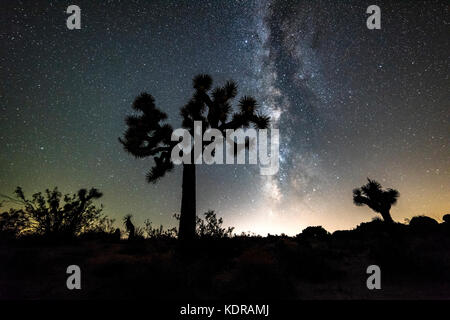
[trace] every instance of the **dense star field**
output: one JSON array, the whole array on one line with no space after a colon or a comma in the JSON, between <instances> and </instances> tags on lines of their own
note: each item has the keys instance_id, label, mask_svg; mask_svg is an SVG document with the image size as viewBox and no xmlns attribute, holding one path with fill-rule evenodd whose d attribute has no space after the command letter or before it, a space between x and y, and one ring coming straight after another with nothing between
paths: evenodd
<instances>
[{"instance_id":1,"label":"dense star field","mask_svg":"<svg viewBox=\"0 0 450 320\"><path fill-rule=\"evenodd\" d=\"M321 225L329 231L351 228L363 221L369 221L375 213L352 204L352 189L360 186L370 177L400 191L399 203L391 210L393 219L400 222L415 215L425 214L439 220L450 206L449 65L448 3L444 1L376 1L381 10L381 30L368 30L366 9L372 1L106 1L9 1L3 4L0 14L0 38L2 45L0 60L0 193L11 195L16 186L22 186L27 195L56 185L64 192L73 192L83 187L97 187L104 193L105 214L117 219L131 213L138 225L148 218L157 224L176 226L172 214L180 211L181 173L179 167L156 184L147 184L145 174L152 165L149 159L136 160L124 151L118 140L126 128L124 120L135 97L144 90L155 97L157 106L169 115L169 123L175 128L182 126L179 110L193 94L192 79L198 73L209 73L218 85L231 78L239 84L239 95L253 95L273 120L273 126L280 129L280 172L274 176L260 176L258 165L204 165L197 168L197 214L212 209L237 231L296 234L309 225ZM81 7L82 30L68 30L66 9L71 3Z\"/></svg>"}]
</instances>

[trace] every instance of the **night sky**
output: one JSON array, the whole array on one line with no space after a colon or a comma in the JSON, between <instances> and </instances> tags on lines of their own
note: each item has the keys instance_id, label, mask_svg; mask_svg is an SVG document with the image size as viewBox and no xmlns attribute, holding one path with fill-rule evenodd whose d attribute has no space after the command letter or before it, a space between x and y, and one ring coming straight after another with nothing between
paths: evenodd
<instances>
[{"instance_id":1,"label":"night sky","mask_svg":"<svg viewBox=\"0 0 450 320\"><path fill-rule=\"evenodd\" d=\"M118 140L126 128L124 117L131 113L131 103L140 92L147 91L155 97L156 105L169 115L169 123L175 128L181 127L180 109L192 95L192 78L199 73L211 74L216 85L233 78L239 85L239 95L253 95L272 117L274 126L280 129L280 171L275 177L260 176L258 165L203 165L197 169L197 214L213 209L238 231L297 234L308 225L321 225L330 231L350 228L377 215L368 208L353 206L352 189L365 184L367 176L377 180L385 187L393 187L400 191L399 203L390 211L395 221L423 214L439 219L450 210L450 145L449 16L447 1L215 1L77 1L2 1L0 8L0 193L11 195L16 186L22 186L27 195L55 186L64 192L74 192L80 188L98 187L103 193L104 213L120 221L125 214L133 214L137 225L149 218L154 224L177 225L172 215L180 210L182 168L177 168L156 184L147 184L145 174L153 164L151 159L136 160L124 151ZM71 3L81 7L81 30L67 30L65 10ZM381 30L368 30L366 9L371 3L381 7Z\"/></svg>"}]
</instances>

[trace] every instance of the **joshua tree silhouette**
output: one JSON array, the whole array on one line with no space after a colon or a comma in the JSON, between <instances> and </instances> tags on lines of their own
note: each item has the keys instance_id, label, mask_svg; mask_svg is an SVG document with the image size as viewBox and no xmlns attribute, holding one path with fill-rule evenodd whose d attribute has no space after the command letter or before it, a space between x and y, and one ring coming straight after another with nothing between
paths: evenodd
<instances>
[{"instance_id":1,"label":"joshua tree silhouette","mask_svg":"<svg viewBox=\"0 0 450 320\"><path fill-rule=\"evenodd\" d=\"M390 214L391 206L396 204L397 200L400 195L398 191L394 189L383 190L381 186L377 181L368 179L367 177L368 183L360 188L354 189L353 192L353 201L355 205L360 206L366 205L376 212L382 214L383 220L387 223L394 223Z\"/></svg>"},{"instance_id":2,"label":"joshua tree silhouette","mask_svg":"<svg viewBox=\"0 0 450 320\"><path fill-rule=\"evenodd\" d=\"M131 220L132 216L131 214L127 214L123 219L125 227L128 233L128 240L133 240L135 237L135 227Z\"/></svg>"},{"instance_id":3,"label":"joshua tree silhouette","mask_svg":"<svg viewBox=\"0 0 450 320\"><path fill-rule=\"evenodd\" d=\"M194 77L193 82L194 94L187 104L181 108L180 113L182 117L182 127L188 130L194 136L194 121L201 121L203 130L210 128L217 129L225 135L225 130L230 129L246 128L251 124L260 130L269 127L270 118L258 112L258 105L254 97L244 96L239 100L239 112L234 112L231 103L237 94L237 85L232 81L228 81L223 87L217 87L210 92L213 80L210 75L202 74ZM139 115L133 115L126 118L127 129L123 137L119 139L125 150L138 158L153 157L154 165L147 174L147 182L154 183L174 168L170 158L172 149L178 142L171 142L171 135L173 130L170 125L162 122L167 119L167 115L156 107L153 96L144 92L136 98L132 106L134 110L143 113ZM179 240L190 240L195 237L196 219L196 177L194 160L189 164L183 164L182 189L182 194L179 231ZM192 149L190 155L193 160ZM204 143L203 148L208 145Z\"/></svg>"}]
</instances>

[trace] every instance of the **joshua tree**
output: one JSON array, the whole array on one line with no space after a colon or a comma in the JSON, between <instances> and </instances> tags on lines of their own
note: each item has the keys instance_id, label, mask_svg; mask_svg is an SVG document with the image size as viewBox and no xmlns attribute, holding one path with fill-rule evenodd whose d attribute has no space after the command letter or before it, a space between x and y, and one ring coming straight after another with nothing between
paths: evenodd
<instances>
[{"instance_id":1,"label":"joshua tree","mask_svg":"<svg viewBox=\"0 0 450 320\"><path fill-rule=\"evenodd\" d=\"M129 240L133 240L135 237L135 227L133 223L131 221L132 216L131 214L127 214L123 219L125 227L128 233L128 238Z\"/></svg>"},{"instance_id":2,"label":"joshua tree","mask_svg":"<svg viewBox=\"0 0 450 320\"><path fill-rule=\"evenodd\" d=\"M396 204L398 198L400 194L397 190L391 189L383 190L380 184L377 181L368 179L368 183L360 188L353 190L353 201L355 205L360 206L366 205L376 212L382 214L383 220L387 223L393 223L390 213L391 206Z\"/></svg>"},{"instance_id":3,"label":"joshua tree","mask_svg":"<svg viewBox=\"0 0 450 320\"><path fill-rule=\"evenodd\" d=\"M209 75L197 75L193 80L193 87L195 91L193 96L185 106L181 108L180 112L182 119L182 127L188 130L194 137L194 121L201 121L203 130L210 128L217 129L224 134L226 129L232 129L245 128L251 125L263 130L268 127L270 122L270 118L257 112L258 106L254 98L246 96L242 97L239 102L239 111L233 113L231 102L237 96L237 85L230 80L223 87L216 87L211 93L212 79ZM173 170L173 164L170 157L172 149L178 142L171 142L172 127L162 122L167 119L167 115L156 107L153 96L147 93L142 93L135 100L132 106L134 110L142 113L138 115L133 115L126 118L127 129L123 137L119 139L125 150L138 158L153 157L154 165L147 174L147 181L154 184L169 171ZM188 240L195 238L196 218L196 177L194 160L189 164L183 164L182 191L179 232L179 239ZM192 149L190 155L193 160ZM207 144L203 144L204 149Z\"/></svg>"}]
</instances>

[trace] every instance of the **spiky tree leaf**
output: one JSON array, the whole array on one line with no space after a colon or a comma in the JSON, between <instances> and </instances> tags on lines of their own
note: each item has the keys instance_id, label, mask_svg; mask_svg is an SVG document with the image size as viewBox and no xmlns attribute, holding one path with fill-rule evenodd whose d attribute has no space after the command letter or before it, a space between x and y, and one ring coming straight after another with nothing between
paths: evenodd
<instances>
[{"instance_id":1,"label":"spiky tree leaf","mask_svg":"<svg viewBox=\"0 0 450 320\"><path fill-rule=\"evenodd\" d=\"M213 81L212 80L211 76L206 74L202 74L195 76L193 80L193 85L194 89L203 91L207 91L210 90Z\"/></svg>"},{"instance_id":2,"label":"spiky tree leaf","mask_svg":"<svg viewBox=\"0 0 450 320\"><path fill-rule=\"evenodd\" d=\"M264 114L258 113L253 117L252 121L256 129L268 129L270 125L270 116Z\"/></svg>"},{"instance_id":3,"label":"spiky tree leaf","mask_svg":"<svg viewBox=\"0 0 450 320\"><path fill-rule=\"evenodd\" d=\"M232 99L236 97L237 93L238 87L236 83L232 81L227 81L224 87L223 88L225 92L227 99Z\"/></svg>"},{"instance_id":4,"label":"spiky tree leaf","mask_svg":"<svg viewBox=\"0 0 450 320\"><path fill-rule=\"evenodd\" d=\"M253 97L245 96L241 98L239 102L239 107L242 114L244 114L249 115L254 114L258 107L258 105L256 101Z\"/></svg>"}]
</instances>

